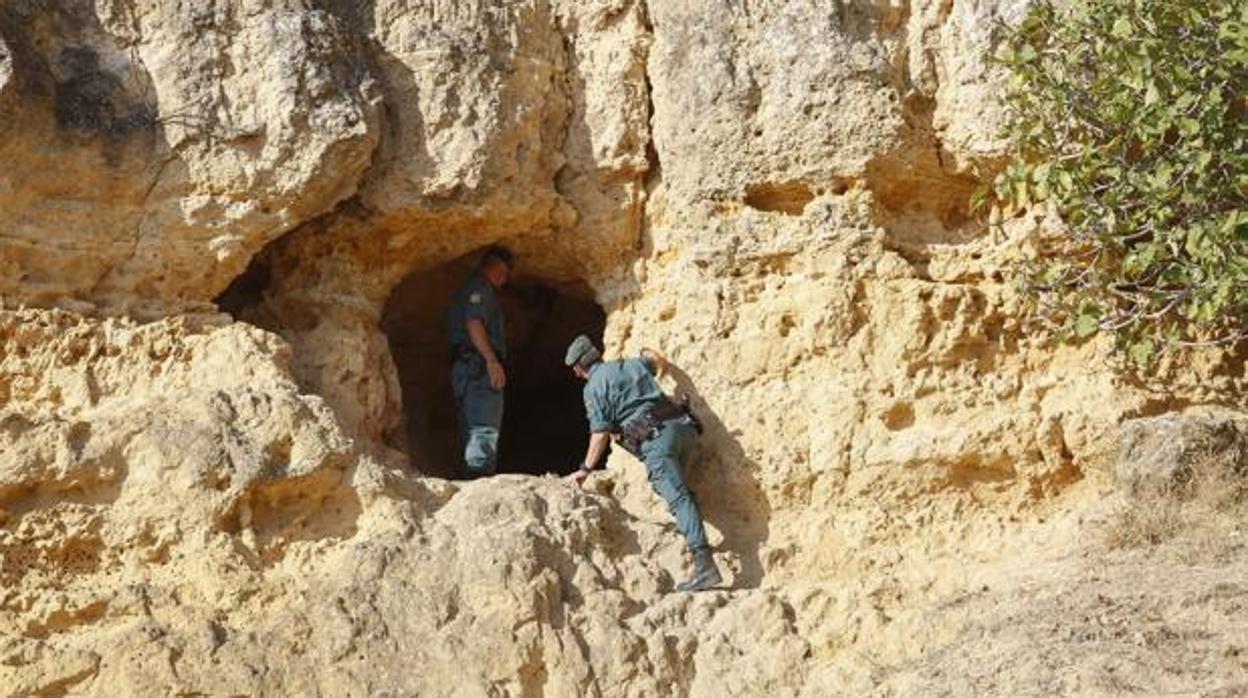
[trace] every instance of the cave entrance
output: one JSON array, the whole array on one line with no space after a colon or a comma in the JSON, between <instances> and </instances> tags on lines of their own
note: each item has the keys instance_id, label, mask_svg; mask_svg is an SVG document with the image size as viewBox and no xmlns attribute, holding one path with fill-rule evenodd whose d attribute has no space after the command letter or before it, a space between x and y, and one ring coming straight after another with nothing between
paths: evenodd
<instances>
[{"instance_id":1,"label":"cave entrance","mask_svg":"<svg viewBox=\"0 0 1248 698\"><path fill-rule=\"evenodd\" d=\"M572 472L583 456L588 434L580 382L562 365L566 346L582 331L601 344L606 317L585 284L564 284L524 275L522 259L516 277L498 294L505 316L508 353L504 419L499 447L498 473L540 474ZM381 325L386 334L399 377L406 420L404 433L390 436L391 445L409 453L415 466L428 475L450 478L462 477L462 451L450 380L450 356L444 318L453 291L473 272L479 252L433 269L408 275L394 290L386 304Z\"/></svg>"}]
</instances>

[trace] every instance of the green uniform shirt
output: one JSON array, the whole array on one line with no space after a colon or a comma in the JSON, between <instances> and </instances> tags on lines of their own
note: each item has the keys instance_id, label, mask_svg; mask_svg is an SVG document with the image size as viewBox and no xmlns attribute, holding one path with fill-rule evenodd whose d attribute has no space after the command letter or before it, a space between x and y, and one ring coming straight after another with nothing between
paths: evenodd
<instances>
[{"instance_id":1,"label":"green uniform shirt","mask_svg":"<svg viewBox=\"0 0 1248 698\"><path fill-rule=\"evenodd\" d=\"M477 318L483 321L492 347L500 361L506 358L505 328L502 312L494 289L480 273L474 273L453 294L447 317L447 332L453 350L456 346L473 347L467 332L466 323L468 319Z\"/></svg>"},{"instance_id":2,"label":"green uniform shirt","mask_svg":"<svg viewBox=\"0 0 1248 698\"><path fill-rule=\"evenodd\" d=\"M639 414L647 405L663 400L665 396L654 378L655 367L653 362L645 358L635 358L596 363L590 367L588 380L583 391L590 432L619 432L628 421Z\"/></svg>"}]
</instances>

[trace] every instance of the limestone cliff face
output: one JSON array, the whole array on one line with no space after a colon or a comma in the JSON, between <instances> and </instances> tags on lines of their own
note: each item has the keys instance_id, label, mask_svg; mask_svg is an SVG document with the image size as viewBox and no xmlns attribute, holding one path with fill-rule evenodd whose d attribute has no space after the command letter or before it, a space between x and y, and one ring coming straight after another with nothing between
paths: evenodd
<instances>
[{"instance_id":1,"label":"limestone cliff face","mask_svg":"<svg viewBox=\"0 0 1248 698\"><path fill-rule=\"evenodd\" d=\"M352 194L377 142L379 125L376 80L360 67L359 42L334 15L303 2L227 3L73 2L9 2L0 11L0 31L11 56L3 148L5 167L0 203L7 216L2 251L6 266L0 293L32 302L153 315L206 304L264 244Z\"/></svg>"},{"instance_id":2,"label":"limestone cliff face","mask_svg":"<svg viewBox=\"0 0 1248 698\"><path fill-rule=\"evenodd\" d=\"M0 682L16 694L177 692L396 695L826 695L880 687L879 666L899 666L953 638L964 624L931 625L932 611L988 577L978 571L1073 538L1105 489L1119 422L1126 417L1238 400L1244 377L1217 355L1175 374L1164 395L1119 379L1097 345L1047 347L1027 334L1008 271L1060 223L1039 210L1017 217L997 236L966 210L970 191L1001 160L999 78L985 61L992 23L1019 19L1026 0L728 2L638 0L224 0L197 2L15 0L0 5L0 395ZM453 279L466 254L497 240L518 250L521 274L602 306L609 355L660 345L677 364L667 386L690 395L708 430L690 473L733 589L690 597L666 595L681 567L680 542L636 463L622 455L582 493L554 480L510 476L466 485L414 474L445 471L402 437L404 422L438 397L409 390L386 332L434 301L394 290L414 279Z\"/></svg>"}]
</instances>

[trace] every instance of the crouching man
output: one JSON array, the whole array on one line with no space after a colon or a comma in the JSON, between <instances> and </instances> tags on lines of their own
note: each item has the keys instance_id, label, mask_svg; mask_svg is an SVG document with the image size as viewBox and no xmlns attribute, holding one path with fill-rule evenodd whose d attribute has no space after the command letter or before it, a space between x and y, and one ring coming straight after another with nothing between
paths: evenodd
<instances>
[{"instance_id":1,"label":"crouching man","mask_svg":"<svg viewBox=\"0 0 1248 698\"><path fill-rule=\"evenodd\" d=\"M663 393L654 376L666 367L666 359L656 351L643 349L640 358L603 362L599 350L586 335L580 335L569 346L564 362L585 382L584 397L591 434L585 458L578 471L568 478L579 486L602 458L613 434L617 436L619 444L643 462L653 489L666 503L693 556L694 566L691 577L676 586L678 591L697 591L712 587L722 580L712 555L699 509L683 478L683 460L690 452L698 431L696 423L687 409L675 403Z\"/></svg>"}]
</instances>

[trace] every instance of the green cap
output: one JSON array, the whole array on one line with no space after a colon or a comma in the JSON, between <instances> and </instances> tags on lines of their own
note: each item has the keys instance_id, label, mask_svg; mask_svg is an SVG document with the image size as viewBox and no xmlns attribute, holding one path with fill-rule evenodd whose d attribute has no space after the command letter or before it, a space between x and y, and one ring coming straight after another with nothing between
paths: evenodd
<instances>
[{"instance_id":1,"label":"green cap","mask_svg":"<svg viewBox=\"0 0 1248 698\"><path fill-rule=\"evenodd\" d=\"M565 358L565 364L570 367L584 362L592 354L595 359L599 354L593 342L588 336L581 334L576 337L569 345Z\"/></svg>"}]
</instances>

